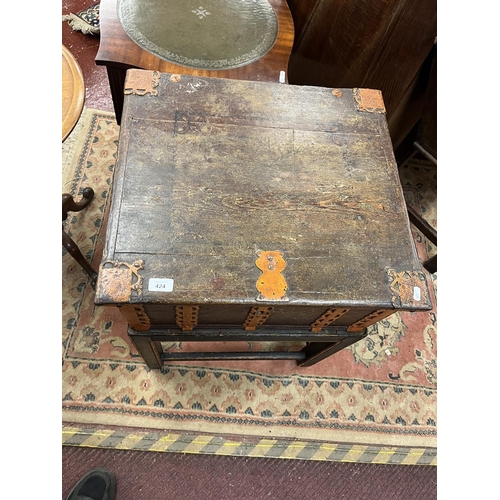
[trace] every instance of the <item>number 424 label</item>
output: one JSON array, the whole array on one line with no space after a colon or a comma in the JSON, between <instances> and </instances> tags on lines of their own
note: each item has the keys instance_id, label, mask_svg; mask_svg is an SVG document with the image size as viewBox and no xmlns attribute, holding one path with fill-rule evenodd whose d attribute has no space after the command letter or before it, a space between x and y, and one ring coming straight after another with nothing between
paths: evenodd
<instances>
[{"instance_id":1,"label":"number 424 label","mask_svg":"<svg viewBox=\"0 0 500 500\"><path fill-rule=\"evenodd\" d=\"M155 278L149 278L148 291L159 292L172 292L174 283L173 279Z\"/></svg>"}]
</instances>

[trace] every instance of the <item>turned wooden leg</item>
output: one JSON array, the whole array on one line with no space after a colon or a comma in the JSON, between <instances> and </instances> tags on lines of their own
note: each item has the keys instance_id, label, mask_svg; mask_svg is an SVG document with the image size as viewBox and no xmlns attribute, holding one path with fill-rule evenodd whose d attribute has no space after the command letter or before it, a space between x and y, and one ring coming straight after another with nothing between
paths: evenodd
<instances>
[{"instance_id":1,"label":"turned wooden leg","mask_svg":"<svg viewBox=\"0 0 500 500\"><path fill-rule=\"evenodd\" d=\"M62 245L81 267L90 278L92 286L95 286L97 278L97 272L93 270L87 261L74 241L62 230ZM77 212L82 210L89 205L94 196L94 192L92 188L88 187L83 190L82 199L78 202L75 201L71 195L66 193L62 195L62 221L66 220L68 212Z\"/></svg>"},{"instance_id":2,"label":"turned wooden leg","mask_svg":"<svg viewBox=\"0 0 500 500\"><path fill-rule=\"evenodd\" d=\"M68 252L76 261L83 269L87 275L91 278L93 286L97 279L97 272L94 271L89 264L74 241L62 230L62 244Z\"/></svg>"},{"instance_id":3,"label":"turned wooden leg","mask_svg":"<svg viewBox=\"0 0 500 500\"><path fill-rule=\"evenodd\" d=\"M79 202L75 202L72 195L66 193L62 195L62 221L66 220L68 212L78 212L82 210L88 206L93 198L94 192L92 188L88 187L83 190L82 198Z\"/></svg>"}]
</instances>

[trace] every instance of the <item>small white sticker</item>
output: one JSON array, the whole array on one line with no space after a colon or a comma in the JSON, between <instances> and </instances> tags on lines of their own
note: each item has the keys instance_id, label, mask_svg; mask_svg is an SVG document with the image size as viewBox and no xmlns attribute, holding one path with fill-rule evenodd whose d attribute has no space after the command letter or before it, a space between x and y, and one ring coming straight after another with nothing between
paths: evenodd
<instances>
[{"instance_id":1,"label":"small white sticker","mask_svg":"<svg viewBox=\"0 0 500 500\"><path fill-rule=\"evenodd\" d=\"M161 292L172 292L174 283L173 279L153 278L149 278L148 291Z\"/></svg>"},{"instance_id":2,"label":"small white sticker","mask_svg":"<svg viewBox=\"0 0 500 500\"><path fill-rule=\"evenodd\" d=\"M413 294L414 300L419 301L421 300L421 290L419 287L415 286L413 289Z\"/></svg>"},{"instance_id":3,"label":"small white sticker","mask_svg":"<svg viewBox=\"0 0 500 500\"><path fill-rule=\"evenodd\" d=\"M279 79L279 83L285 83L285 75L286 77L285 71L280 71Z\"/></svg>"},{"instance_id":4,"label":"small white sticker","mask_svg":"<svg viewBox=\"0 0 500 500\"><path fill-rule=\"evenodd\" d=\"M385 352L389 357L391 355L391 351L387 348L386 350L385 348Z\"/></svg>"}]
</instances>

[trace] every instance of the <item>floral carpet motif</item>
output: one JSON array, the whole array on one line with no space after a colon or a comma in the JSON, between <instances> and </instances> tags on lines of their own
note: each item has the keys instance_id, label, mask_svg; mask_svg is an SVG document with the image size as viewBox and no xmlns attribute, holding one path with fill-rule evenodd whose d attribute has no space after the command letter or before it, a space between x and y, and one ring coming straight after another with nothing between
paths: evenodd
<instances>
[{"instance_id":1,"label":"floral carpet motif","mask_svg":"<svg viewBox=\"0 0 500 500\"><path fill-rule=\"evenodd\" d=\"M115 307L94 305L94 292L87 277L75 261L63 249L62 358L63 422L237 435L367 444L375 446L436 447L437 347L437 323L436 306L431 312L397 313L371 327L365 339L309 368L299 368L294 361L218 361L174 362L160 370L149 370L127 337L125 321ZM111 113L85 109L79 123L63 146L63 192L70 192L78 200L84 188L91 186L96 196L85 210L69 215L64 227L96 270L101 259L118 142L119 129ZM413 160L400 171L405 198L418 210L424 211L432 224L436 224L435 173L426 161ZM419 256L424 258L436 250L415 230L414 234ZM434 306L437 287L437 275L427 275ZM237 349L262 350L267 345L243 342ZM191 344L173 343L167 346L170 350L193 349Z\"/></svg>"}]
</instances>

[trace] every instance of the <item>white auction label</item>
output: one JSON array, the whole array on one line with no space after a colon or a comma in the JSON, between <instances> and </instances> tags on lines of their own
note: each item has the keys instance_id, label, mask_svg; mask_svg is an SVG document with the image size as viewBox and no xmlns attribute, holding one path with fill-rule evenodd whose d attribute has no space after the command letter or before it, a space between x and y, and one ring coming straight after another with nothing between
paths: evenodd
<instances>
[{"instance_id":1,"label":"white auction label","mask_svg":"<svg viewBox=\"0 0 500 500\"><path fill-rule=\"evenodd\" d=\"M414 286L413 290L413 294L414 300L419 301L421 300L421 290L419 287L415 286Z\"/></svg>"},{"instance_id":2,"label":"white auction label","mask_svg":"<svg viewBox=\"0 0 500 500\"><path fill-rule=\"evenodd\" d=\"M149 278L148 291L161 292L172 292L173 288L174 280L172 279L156 278Z\"/></svg>"}]
</instances>

